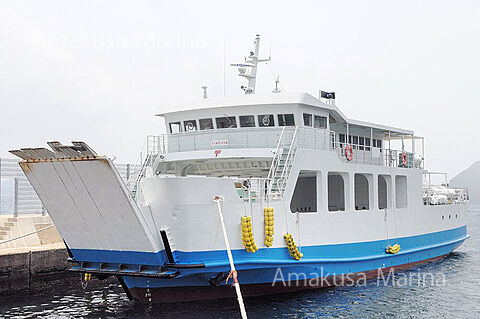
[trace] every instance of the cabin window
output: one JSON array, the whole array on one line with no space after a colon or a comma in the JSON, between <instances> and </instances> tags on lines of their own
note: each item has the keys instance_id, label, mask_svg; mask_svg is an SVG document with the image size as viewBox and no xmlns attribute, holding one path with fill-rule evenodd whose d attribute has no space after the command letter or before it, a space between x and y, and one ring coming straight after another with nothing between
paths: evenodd
<instances>
[{"instance_id":1,"label":"cabin window","mask_svg":"<svg viewBox=\"0 0 480 319\"><path fill-rule=\"evenodd\" d=\"M381 148L382 150L382 140L377 140L377 147L380 148L380 152L382 152Z\"/></svg>"},{"instance_id":2,"label":"cabin window","mask_svg":"<svg viewBox=\"0 0 480 319\"><path fill-rule=\"evenodd\" d=\"M258 122L260 127L276 126L275 125L274 120L274 116L271 114L261 114L263 115L258 115Z\"/></svg>"},{"instance_id":3,"label":"cabin window","mask_svg":"<svg viewBox=\"0 0 480 319\"><path fill-rule=\"evenodd\" d=\"M222 117L216 118L216 123L217 129L228 128L235 128L237 127L236 118L233 116L226 116Z\"/></svg>"},{"instance_id":4,"label":"cabin window","mask_svg":"<svg viewBox=\"0 0 480 319\"><path fill-rule=\"evenodd\" d=\"M184 121L184 129L187 133L189 131L193 131L197 130L197 125L196 120L186 120L188 121Z\"/></svg>"},{"instance_id":5,"label":"cabin window","mask_svg":"<svg viewBox=\"0 0 480 319\"><path fill-rule=\"evenodd\" d=\"M173 133L177 133L181 132L181 123L179 122L173 122L169 123L170 132Z\"/></svg>"},{"instance_id":6,"label":"cabin window","mask_svg":"<svg viewBox=\"0 0 480 319\"><path fill-rule=\"evenodd\" d=\"M354 176L355 210L370 210L369 201L370 196L369 191L369 182L366 176L361 174L355 174Z\"/></svg>"},{"instance_id":7,"label":"cabin window","mask_svg":"<svg viewBox=\"0 0 480 319\"><path fill-rule=\"evenodd\" d=\"M327 118L322 116L315 115L314 118L314 127L317 128L327 128Z\"/></svg>"},{"instance_id":8,"label":"cabin window","mask_svg":"<svg viewBox=\"0 0 480 319\"><path fill-rule=\"evenodd\" d=\"M303 115L304 125L307 126L311 127L312 125L312 115L310 114L303 113Z\"/></svg>"},{"instance_id":9,"label":"cabin window","mask_svg":"<svg viewBox=\"0 0 480 319\"><path fill-rule=\"evenodd\" d=\"M405 176L396 176L395 179L395 192L396 204L396 208L406 208L407 206L407 177Z\"/></svg>"},{"instance_id":10,"label":"cabin window","mask_svg":"<svg viewBox=\"0 0 480 319\"><path fill-rule=\"evenodd\" d=\"M363 137L359 137L359 141L358 142L360 143L357 143L361 146L359 146L359 150L364 150L365 140L365 138Z\"/></svg>"},{"instance_id":11,"label":"cabin window","mask_svg":"<svg viewBox=\"0 0 480 319\"><path fill-rule=\"evenodd\" d=\"M377 139L373 139L373 147L382 148L382 140Z\"/></svg>"},{"instance_id":12,"label":"cabin window","mask_svg":"<svg viewBox=\"0 0 480 319\"><path fill-rule=\"evenodd\" d=\"M240 127L255 127L255 119L253 115L247 115L245 116L239 116L240 123Z\"/></svg>"},{"instance_id":13,"label":"cabin window","mask_svg":"<svg viewBox=\"0 0 480 319\"><path fill-rule=\"evenodd\" d=\"M294 115L292 114L278 114L278 125L281 126L295 126L294 117Z\"/></svg>"},{"instance_id":14,"label":"cabin window","mask_svg":"<svg viewBox=\"0 0 480 319\"><path fill-rule=\"evenodd\" d=\"M391 203L390 196L390 190L391 180L390 176L386 175L378 175L378 206L380 210L386 209L391 207L390 204Z\"/></svg>"},{"instance_id":15,"label":"cabin window","mask_svg":"<svg viewBox=\"0 0 480 319\"><path fill-rule=\"evenodd\" d=\"M353 144L355 149L357 149L358 141L358 136L353 136Z\"/></svg>"},{"instance_id":16,"label":"cabin window","mask_svg":"<svg viewBox=\"0 0 480 319\"><path fill-rule=\"evenodd\" d=\"M346 135L344 134L339 134L340 149L341 148L343 148L343 143L345 143L345 141Z\"/></svg>"},{"instance_id":17,"label":"cabin window","mask_svg":"<svg viewBox=\"0 0 480 319\"><path fill-rule=\"evenodd\" d=\"M213 129L213 122L211 118L207 118L205 119L199 119L200 130L206 130Z\"/></svg>"},{"instance_id":18,"label":"cabin window","mask_svg":"<svg viewBox=\"0 0 480 319\"><path fill-rule=\"evenodd\" d=\"M297 180L292 200L290 204L290 208L292 213L313 212L317 212L317 183L316 172L312 171L301 171Z\"/></svg>"},{"instance_id":19,"label":"cabin window","mask_svg":"<svg viewBox=\"0 0 480 319\"><path fill-rule=\"evenodd\" d=\"M340 174L336 173L328 173L328 211L345 211L345 194L344 179Z\"/></svg>"},{"instance_id":20,"label":"cabin window","mask_svg":"<svg viewBox=\"0 0 480 319\"><path fill-rule=\"evenodd\" d=\"M370 138L365 138L365 149L366 151L370 151Z\"/></svg>"}]
</instances>

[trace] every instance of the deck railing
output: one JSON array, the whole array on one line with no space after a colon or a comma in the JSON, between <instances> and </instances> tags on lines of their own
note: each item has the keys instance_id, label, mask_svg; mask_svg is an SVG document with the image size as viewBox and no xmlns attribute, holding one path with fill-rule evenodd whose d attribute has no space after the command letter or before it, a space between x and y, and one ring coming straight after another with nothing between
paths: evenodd
<instances>
[{"instance_id":1,"label":"deck railing","mask_svg":"<svg viewBox=\"0 0 480 319\"><path fill-rule=\"evenodd\" d=\"M165 148L169 153L191 151L218 149L241 148L272 148L276 147L279 138L282 131L282 127L268 128L238 128L215 130L195 131L171 134L164 135L167 142Z\"/></svg>"},{"instance_id":2,"label":"deck railing","mask_svg":"<svg viewBox=\"0 0 480 319\"><path fill-rule=\"evenodd\" d=\"M381 148L356 144L346 144L347 143L334 142L334 149L338 155L339 159L343 162L358 164L393 167L412 168L423 169L423 158L411 152L407 152L400 150ZM352 153L351 160L348 160L346 154L346 149L347 145L352 146Z\"/></svg>"},{"instance_id":3,"label":"deck railing","mask_svg":"<svg viewBox=\"0 0 480 319\"><path fill-rule=\"evenodd\" d=\"M345 155L345 149L348 144L337 141L335 132L325 129L301 126L295 127L239 128L184 132L178 133L149 136L145 146L146 154L160 154L193 151L221 149L260 148L268 148L275 150L282 135L292 136L297 129L296 144L297 149L306 149L335 151L341 161L350 163L370 165L412 168L423 168L423 158L413 153L399 150L375 147L367 145L351 144L353 151L352 160L348 161ZM402 162L402 152L407 160Z\"/></svg>"},{"instance_id":4,"label":"deck railing","mask_svg":"<svg viewBox=\"0 0 480 319\"><path fill-rule=\"evenodd\" d=\"M266 127L264 128L236 128L216 130L195 131L160 135L155 142L160 144L156 148L166 153L219 149L256 148L271 148L275 150L283 130L286 135L295 132L296 127ZM304 148L319 149L326 150L330 149L329 140L331 134L330 130L307 127L299 127L299 143Z\"/></svg>"}]
</instances>

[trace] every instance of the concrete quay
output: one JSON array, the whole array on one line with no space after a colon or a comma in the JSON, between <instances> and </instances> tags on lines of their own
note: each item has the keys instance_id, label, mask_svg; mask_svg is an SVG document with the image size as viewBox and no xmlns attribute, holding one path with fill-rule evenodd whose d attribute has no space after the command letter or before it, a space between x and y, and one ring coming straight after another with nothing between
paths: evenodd
<instances>
[{"instance_id":1,"label":"concrete quay","mask_svg":"<svg viewBox=\"0 0 480 319\"><path fill-rule=\"evenodd\" d=\"M68 253L63 241L54 227L46 228L53 223L48 216L34 215L13 217L0 216L0 296L19 294L25 293L29 294L75 288L81 289L81 275L67 270L73 265L67 262ZM117 280L113 278L107 282L94 279L87 285L91 287L100 286L110 282L114 282Z\"/></svg>"}]
</instances>

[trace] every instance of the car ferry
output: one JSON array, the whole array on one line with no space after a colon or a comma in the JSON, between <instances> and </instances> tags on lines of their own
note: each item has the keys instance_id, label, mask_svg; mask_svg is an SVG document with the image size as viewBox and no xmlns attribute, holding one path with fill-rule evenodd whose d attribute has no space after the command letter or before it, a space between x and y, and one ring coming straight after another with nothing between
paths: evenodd
<instances>
[{"instance_id":1,"label":"car ferry","mask_svg":"<svg viewBox=\"0 0 480 319\"><path fill-rule=\"evenodd\" d=\"M318 98L306 93L284 93L277 89L268 95L255 94L257 64L263 61L258 56L260 39L257 35L254 49L242 64L234 64L249 82L242 89L246 95L238 97L208 98L170 105L157 115L165 122L167 133L148 137L140 160L126 177L120 175L108 157L100 156L84 142L73 142L71 146L49 141L50 148L24 148L10 152L21 158L20 165L39 196L68 248L73 270L103 278L116 275L130 298L143 302L170 302L235 296L227 280L232 274L228 256L230 250L243 295L250 296L332 285L339 276L370 277L386 270L405 267L444 257L467 240L466 217L468 194L464 189L449 189L447 184L442 185L442 194L437 194L438 187L427 184L430 173L424 168L423 139L410 130L355 120L347 117L335 104L334 93L319 92ZM228 251L222 225L231 247Z\"/></svg>"}]
</instances>

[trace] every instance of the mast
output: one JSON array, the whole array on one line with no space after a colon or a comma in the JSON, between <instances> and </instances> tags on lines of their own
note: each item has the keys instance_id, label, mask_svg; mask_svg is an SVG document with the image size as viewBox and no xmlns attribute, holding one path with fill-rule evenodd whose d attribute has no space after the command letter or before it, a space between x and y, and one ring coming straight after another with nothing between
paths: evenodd
<instances>
[{"instance_id":1,"label":"mast","mask_svg":"<svg viewBox=\"0 0 480 319\"><path fill-rule=\"evenodd\" d=\"M267 59L258 59L259 53L260 39L260 35L257 34L254 43L254 51L251 51L248 57L245 57L245 63L241 63L231 64L231 66L238 66L239 76L246 78L248 81L248 86L243 86L242 84L241 88L245 94L254 94L255 92L256 79L257 69L257 64L260 62L266 62L271 60L271 56Z\"/></svg>"}]
</instances>

